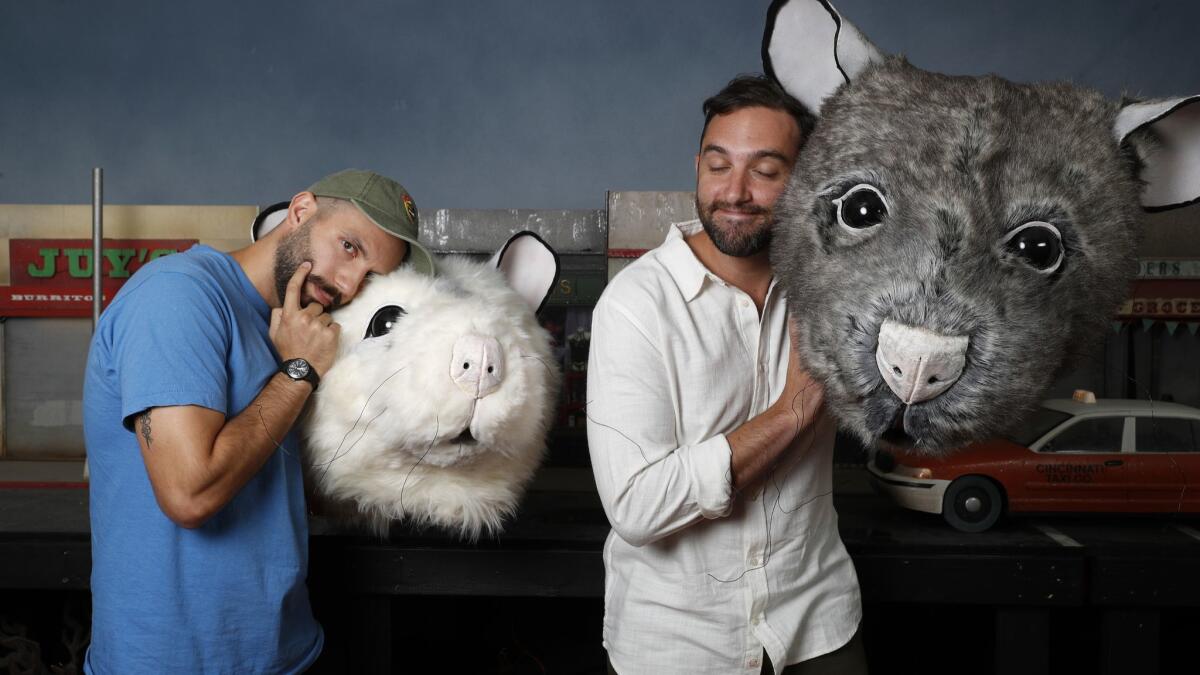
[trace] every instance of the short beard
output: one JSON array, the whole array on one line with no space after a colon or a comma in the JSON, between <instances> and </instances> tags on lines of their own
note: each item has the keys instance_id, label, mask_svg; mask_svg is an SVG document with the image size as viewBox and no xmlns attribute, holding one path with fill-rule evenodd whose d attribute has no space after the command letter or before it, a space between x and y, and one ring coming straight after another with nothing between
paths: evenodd
<instances>
[{"instance_id":1,"label":"short beard","mask_svg":"<svg viewBox=\"0 0 1200 675\"><path fill-rule=\"evenodd\" d=\"M736 209L740 208L716 200L705 209L697 197L695 206L700 222L716 248L724 254L734 257L749 257L766 250L771 241L774 218L771 210L756 206L742 209L743 212L767 217L763 227L754 232L725 231L717 227L714 220L714 214L717 208Z\"/></svg>"},{"instance_id":2,"label":"short beard","mask_svg":"<svg viewBox=\"0 0 1200 675\"><path fill-rule=\"evenodd\" d=\"M274 277L279 304L282 304L286 296L287 286L301 264L312 259L310 240L310 234L313 222L311 218L291 233L285 234L276 249L274 259ZM331 299L331 306L324 308L328 311L335 309L341 305L340 293L323 278L310 272L306 280L312 282L328 294ZM301 305L308 301L301 297Z\"/></svg>"}]
</instances>

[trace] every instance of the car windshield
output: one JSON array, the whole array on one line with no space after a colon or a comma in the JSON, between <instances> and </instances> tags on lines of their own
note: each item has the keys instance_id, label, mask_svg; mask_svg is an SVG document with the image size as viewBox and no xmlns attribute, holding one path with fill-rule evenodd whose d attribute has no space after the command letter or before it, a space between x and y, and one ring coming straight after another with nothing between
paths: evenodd
<instances>
[{"instance_id":1,"label":"car windshield","mask_svg":"<svg viewBox=\"0 0 1200 675\"><path fill-rule=\"evenodd\" d=\"M1026 447L1031 445L1046 433L1071 417L1069 413L1039 407L1021 424L1008 435L1009 440Z\"/></svg>"}]
</instances>

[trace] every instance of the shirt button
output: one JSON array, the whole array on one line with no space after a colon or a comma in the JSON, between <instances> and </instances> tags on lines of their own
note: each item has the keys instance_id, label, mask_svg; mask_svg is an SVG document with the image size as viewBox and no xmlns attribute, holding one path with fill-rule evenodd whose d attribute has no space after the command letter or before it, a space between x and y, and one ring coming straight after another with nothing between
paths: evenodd
<instances>
[{"instance_id":1,"label":"shirt button","mask_svg":"<svg viewBox=\"0 0 1200 675\"><path fill-rule=\"evenodd\" d=\"M751 620L752 625L757 626L761 623L762 618L761 615L755 615Z\"/></svg>"},{"instance_id":2,"label":"shirt button","mask_svg":"<svg viewBox=\"0 0 1200 675\"><path fill-rule=\"evenodd\" d=\"M749 565L752 567L758 567L762 562L761 558L757 556L752 556L749 561Z\"/></svg>"},{"instance_id":3,"label":"shirt button","mask_svg":"<svg viewBox=\"0 0 1200 675\"><path fill-rule=\"evenodd\" d=\"M762 665L758 658L752 658L747 663L748 667L753 668L758 668Z\"/></svg>"},{"instance_id":4,"label":"shirt button","mask_svg":"<svg viewBox=\"0 0 1200 675\"><path fill-rule=\"evenodd\" d=\"M739 302L740 306L744 307L748 307L749 305L749 301L743 298L739 300Z\"/></svg>"}]
</instances>

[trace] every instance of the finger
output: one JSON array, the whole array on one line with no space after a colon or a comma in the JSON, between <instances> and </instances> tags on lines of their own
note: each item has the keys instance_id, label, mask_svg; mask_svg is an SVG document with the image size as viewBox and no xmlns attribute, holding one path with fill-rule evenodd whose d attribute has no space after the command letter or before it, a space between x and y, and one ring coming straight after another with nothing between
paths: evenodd
<instances>
[{"instance_id":1,"label":"finger","mask_svg":"<svg viewBox=\"0 0 1200 675\"><path fill-rule=\"evenodd\" d=\"M271 310L271 314L269 328L269 336L274 337L277 333L280 325L282 314L282 309L276 308Z\"/></svg>"},{"instance_id":2,"label":"finger","mask_svg":"<svg viewBox=\"0 0 1200 675\"><path fill-rule=\"evenodd\" d=\"M303 261L297 268L287 285L283 308L289 311L295 311L300 309L300 301L302 288L311 268L311 263L307 261Z\"/></svg>"},{"instance_id":3,"label":"finger","mask_svg":"<svg viewBox=\"0 0 1200 675\"><path fill-rule=\"evenodd\" d=\"M308 314L314 318L325 313L324 307L319 302L310 302L309 304L305 305L301 311Z\"/></svg>"},{"instance_id":4,"label":"finger","mask_svg":"<svg viewBox=\"0 0 1200 675\"><path fill-rule=\"evenodd\" d=\"M327 313L323 313L316 318L324 326L329 326L333 321L332 316Z\"/></svg>"}]
</instances>

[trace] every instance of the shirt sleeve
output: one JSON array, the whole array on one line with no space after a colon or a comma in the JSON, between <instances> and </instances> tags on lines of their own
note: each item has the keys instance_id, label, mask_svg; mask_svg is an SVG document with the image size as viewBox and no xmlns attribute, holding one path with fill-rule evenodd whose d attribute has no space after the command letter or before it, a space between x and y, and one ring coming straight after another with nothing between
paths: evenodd
<instances>
[{"instance_id":1,"label":"shirt sleeve","mask_svg":"<svg viewBox=\"0 0 1200 675\"><path fill-rule=\"evenodd\" d=\"M120 389L122 422L127 429L132 429L135 416L152 407L196 405L227 414L228 383L227 358L231 339L227 306L220 299L218 290L185 274L164 272L147 279L127 298L113 329L112 352Z\"/></svg>"},{"instance_id":2,"label":"shirt sleeve","mask_svg":"<svg viewBox=\"0 0 1200 675\"><path fill-rule=\"evenodd\" d=\"M613 529L628 543L638 547L668 536L704 518L712 519L729 515L732 501L731 450L725 435L720 434L693 445L679 445L676 432L677 416L661 350L631 311L603 297L594 310L589 354L587 418L588 443L599 496Z\"/></svg>"}]
</instances>

